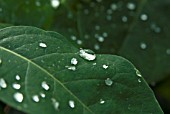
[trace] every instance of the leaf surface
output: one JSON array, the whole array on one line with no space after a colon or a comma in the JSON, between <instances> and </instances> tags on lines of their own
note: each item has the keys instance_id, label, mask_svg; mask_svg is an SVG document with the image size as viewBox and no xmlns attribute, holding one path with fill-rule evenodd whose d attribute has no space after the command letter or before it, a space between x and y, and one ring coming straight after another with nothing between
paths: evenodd
<instances>
[{"instance_id":1,"label":"leaf surface","mask_svg":"<svg viewBox=\"0 0 170 114\"><path fill-rule=\"evenodd\" d=\"M44 31L33 27L9 27L0 30L0 88L1 86L0 95L0 99L4 102L24 112L34 114L40 113L45 114L52 114L56 113L65 114L67 113L72 114L107 114L124 113L128 114L137 113L147 114L148 113L161 114L163 113L155 98L153 93L141 76L140 72L128 61L121 57L117 56L101 54L97 54L95 60L89 61L79 56L79 49L76 48L71 44L61 35L57 33ZM78 62L75 66L76 68L75 70L71 70L69 66L73 66L70 62L72 58L76 58ZM20 87L16 86L17 83Z\"/></svg>"}]
</instances>

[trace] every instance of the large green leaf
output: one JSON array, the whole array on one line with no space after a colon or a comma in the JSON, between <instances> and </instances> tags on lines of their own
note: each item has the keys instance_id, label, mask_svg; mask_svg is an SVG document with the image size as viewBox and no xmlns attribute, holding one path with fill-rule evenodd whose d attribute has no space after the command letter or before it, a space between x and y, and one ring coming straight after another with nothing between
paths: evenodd
<instances>
[{"instance_id":1,"label":"large green leaf","mask_svg":"<svg viewBox=\"0 0 170 114\"><path fill-rule=\"evenodd\" d=\"M42 114L52 114L56 113L65 114L67 113L72 114L113 114L117 113L122 114L133 114L139 113L146 114L150 113L159 114L163 113L156 100L153 93L141 76L140 72L128 61L118 56L97 54L95 59L87 60L86 56L81 57L79 50L67 41L64 37L59 34L51 32L47 32L33 27L9 27L0 30L0 88L1 86L0 95L0 99L4 102L22 111L33 114L41 113ZM71 64L70 62L72 58L76 58L78 63ZM88 53L93 57L95 55Z\"/></svg>"}]
</instances>

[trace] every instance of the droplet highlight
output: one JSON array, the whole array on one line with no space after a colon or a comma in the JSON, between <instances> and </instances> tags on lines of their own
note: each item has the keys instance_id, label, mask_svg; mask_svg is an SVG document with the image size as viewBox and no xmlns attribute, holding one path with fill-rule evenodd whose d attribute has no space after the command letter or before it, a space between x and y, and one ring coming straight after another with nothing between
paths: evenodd
<instances>
[{"instance_id":1,"label":"droplet highlight","mask_svg":"<svg viewBox=\"0 0 170 114\"><path fill-rule=\"evenodd\" d=\"M46 48L48 46L44 43L39 43L39 46L43 48Z\"/></svg>"},{"instance_id":2,"label":"droplet highlight","mask_svg":"<svg viewBox=\"0 0 170 114\"><path fill-rule=\"evenodd\" d=\"M96 55L95 54L92 50L86 49L80 49L79 53L80 57L84 58L85 60L92 61L96 59Z\"/></svg>"}]
</instances>

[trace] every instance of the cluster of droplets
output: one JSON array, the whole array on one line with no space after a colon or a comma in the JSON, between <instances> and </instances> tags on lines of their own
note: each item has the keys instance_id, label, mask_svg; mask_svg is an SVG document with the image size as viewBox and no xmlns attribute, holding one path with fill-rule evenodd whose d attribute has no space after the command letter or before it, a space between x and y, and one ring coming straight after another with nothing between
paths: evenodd
<instances>
[{"instance_id":1,"label":"cluster of droplets","mask_svg":"<svg viewBox=\"0 0 170 114\"><path fill-rule=\"evenodd\" d=\"M138 76L138 82L141 83L141 78L142 76L138 69L134 68L135 71L137 76Z\"/></svg>"}]
</instances>

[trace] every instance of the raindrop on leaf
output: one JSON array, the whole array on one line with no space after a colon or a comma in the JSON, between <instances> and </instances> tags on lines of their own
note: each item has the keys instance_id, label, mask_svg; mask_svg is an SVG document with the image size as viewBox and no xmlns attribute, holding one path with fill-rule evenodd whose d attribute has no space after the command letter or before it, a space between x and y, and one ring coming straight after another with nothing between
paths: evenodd
<instances>
[{"instance_id":1,"label":"raindrop on leaf","mask_svg":"<svg viewBox=\"0 0 170 114\"><path fill-rule=\"evenodd\" d=\"M69 105L71 108L75 108L75 102L73 100L69 100Z\"/></svg>"},{"instance_id":2,"label":"raindrop on leaf","mask_svg":"<svg viewBox=\"0 0 170 114\"><path fill-rule=\"evenodd\" d=\"M7 88L7 84L5 80L2 78L0 78L0 88Z\"/></svg>"},{"instance_id":3,"label":"raindrop on leaf","mask_svg":"<svg viewBox=\"0 0 170 114\"><path fill-rule=\"evenodd\" d=\"M113 83L113 81L109 78L108 77L105 81L105 83L107 86L111 86Z\"/></svg>"},{"instance_id":4,"label":"raindrop on leaf","mask_svg":"<svg viewBox=\"0 0 170 114\"><path fill-rule=\"evenodd\" d=\"M95 54L92 50L86 49L80 49L79 53L80 57L84 58L86 60L91 61L96 59L96 55Z\"/></svg>"},{"instance_id":5,"label":"raindrop on leaf","mask_svg":"<svg viewBox=\"0 0 170 114\"><path fill-rule=\"evenodd\" d=\"M20 103L22 102L24 98L22 93L16 92L13 96L16 101Z\"/></svg>"}]
</instances>

